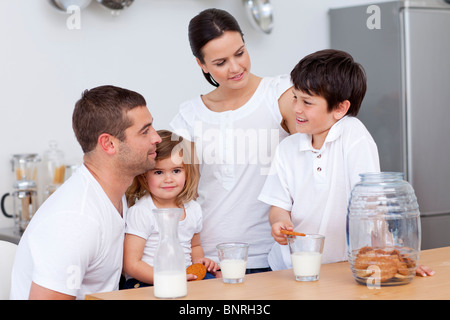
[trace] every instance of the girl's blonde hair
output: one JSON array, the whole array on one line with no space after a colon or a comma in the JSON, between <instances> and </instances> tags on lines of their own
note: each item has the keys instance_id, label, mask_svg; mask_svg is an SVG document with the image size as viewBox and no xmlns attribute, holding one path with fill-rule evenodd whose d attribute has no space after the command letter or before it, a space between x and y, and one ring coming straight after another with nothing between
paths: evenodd
<instances>
[{"instance_id":1,"label":"girl's blonde hair","mask_svg":"<svg viewBox=\"0 0 450 320\"><path fill-rule=\"evenodd\" d=\"M157 146L157 155L155 159L156 161L166 159L177 153L182 157L183 165L185 170L186 180L184 187L176 199L176 205L181 207L184 204L192 200L196 200L198 196L197 189L200 176L198 168L198 162L196 156L194 144L168 130L158 130L157 132L162 140ZM145 173L135 177L132 183L126 192L126 196L129 207L135 204L137 200L150 193L146 177L146 173Z\"/></svg>"}]
</instances>

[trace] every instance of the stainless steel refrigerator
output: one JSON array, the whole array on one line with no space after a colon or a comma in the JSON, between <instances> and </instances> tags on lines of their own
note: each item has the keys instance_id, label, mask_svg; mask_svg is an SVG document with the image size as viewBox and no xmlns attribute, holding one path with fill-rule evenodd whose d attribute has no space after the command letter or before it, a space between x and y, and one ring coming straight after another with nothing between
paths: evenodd
<instances>
[{"instance_id":1,"label":"stainless steel refrigerator","mask_svg":"<svg viewBox=\"0 0 450 320\"><path fill-rule=\"evenodd\" d=\"M450 0L427 0L425 1L394 1L354 7L331 9L329 13L330 29L330 47L347 51L365 68L367 75L368 89L358 117L366 126L374 138L378 146L382 171L391 171L404 172L406 178L412 185L417 196L421 214L422 230L422 245L423 249L450 245Z\"/></svg>"}]
</instances>

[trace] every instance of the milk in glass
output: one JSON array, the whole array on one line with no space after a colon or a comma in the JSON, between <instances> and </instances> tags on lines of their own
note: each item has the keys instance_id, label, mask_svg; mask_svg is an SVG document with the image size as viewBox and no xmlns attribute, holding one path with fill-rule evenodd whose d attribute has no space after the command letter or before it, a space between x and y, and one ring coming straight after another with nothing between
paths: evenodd
<instances>
[{"instance_id":1,"label":"milk in glass","mask_svg":"<svg viewBox=\"0 0 450 320\"><path fill-rule=\"evenodd\" d=\"M321 262L322 254L319 252L295 252L291 254L291 258L295 277L311 277L318 276L320 271Z\"/></svg>"},{"instance_id":2,"label":"milk in glass","mask_svg":"<svg viewBox=\"0 0 450 320\"><path fill-rule=\"evenodd\" d=\"M246 262L245 260L235 259L225 259L220 262L220 266L222 273L222 277L225 279L240 279L244 277L246 269Z\"/></svg>"}]
</instances>

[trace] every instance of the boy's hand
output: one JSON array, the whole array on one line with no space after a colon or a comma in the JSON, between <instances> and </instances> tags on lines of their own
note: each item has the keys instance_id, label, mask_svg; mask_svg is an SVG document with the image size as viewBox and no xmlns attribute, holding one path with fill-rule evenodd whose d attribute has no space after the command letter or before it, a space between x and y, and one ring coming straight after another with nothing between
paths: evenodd
<instances>
[{"instance_id":1,"label":"boy's hand","mask_svg":"<svg viewBox=\"0 0 450 320\"><path fill-rule=\"evenodd\" d=\"M422 265L419 265L416 270L416 275L418 276L427 277L425 276L430 276L434 275L435 271L430 268L426 266Z\"/></svg>"},{"instance_id":2,"label":"boy's hand","mask_svg":"<svg viewBox=\"0 0 450 320\"><path fill-rule=\"evenodd\" d=\"M281 233L281 230L293 231L293 224L291 218L290 211L288 211L279 207L272 206L269 213L269 221L271 224L271 234L275 241L282 245L287 245L287 236Z\"/></svg>"},{"instance_id":3,"label":"boy's hand","mask_svg":"<svg viewBox=\"0 0 450 320\"><path fill-rule=\"evenodd\" d=\"M287 245L287 235L281 233L281 230L286 230L293 231L293 225L291 221L280 221L272 224L272 229L271 234L275 241L277 242L281 245Z\"/></svg>"}]
</instances>

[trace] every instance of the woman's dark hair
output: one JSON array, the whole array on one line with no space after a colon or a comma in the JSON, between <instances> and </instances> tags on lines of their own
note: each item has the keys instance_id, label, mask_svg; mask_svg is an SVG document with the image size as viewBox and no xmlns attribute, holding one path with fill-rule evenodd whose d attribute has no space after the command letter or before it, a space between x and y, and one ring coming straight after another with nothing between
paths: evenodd
<instances>
[{"instance_id":1,"label":"woman's dark hair","mask_svg":"<svg viewBox=\"0 0 450 320\"><path fill-rule=\"evenodd\" d=\"M239 25L236 19L226 11L220 9L213 8L209 9L206 9L190 20L188 32L190 45L193 55L202 63L204 63L204 56L202 49L208 42L221 36L227 31L235 31L240 33L243 40L243 34ZM209 83L216 87L220 86L212 77L209 73L206 73L202 70L204 76Z\"/></svg>"},{"instance_id":2,"label":"woman's dark hair","mask_svg":"<svg viewBox=\"0 0 450 320\"><path fill-rule=\"evenodd\" d=\"M366 75L362 66L358 63L354 61L352 56L346 52L332 49L326 49L311 54L302 59L291 72L291 79L295 88L310 95L317 95L321 96L327 101L328 107L328 111L335 109L341 101L350 100L350 105L347 114L353 116L357 115L366 92Z\"/></svg>"}]
</instances>

